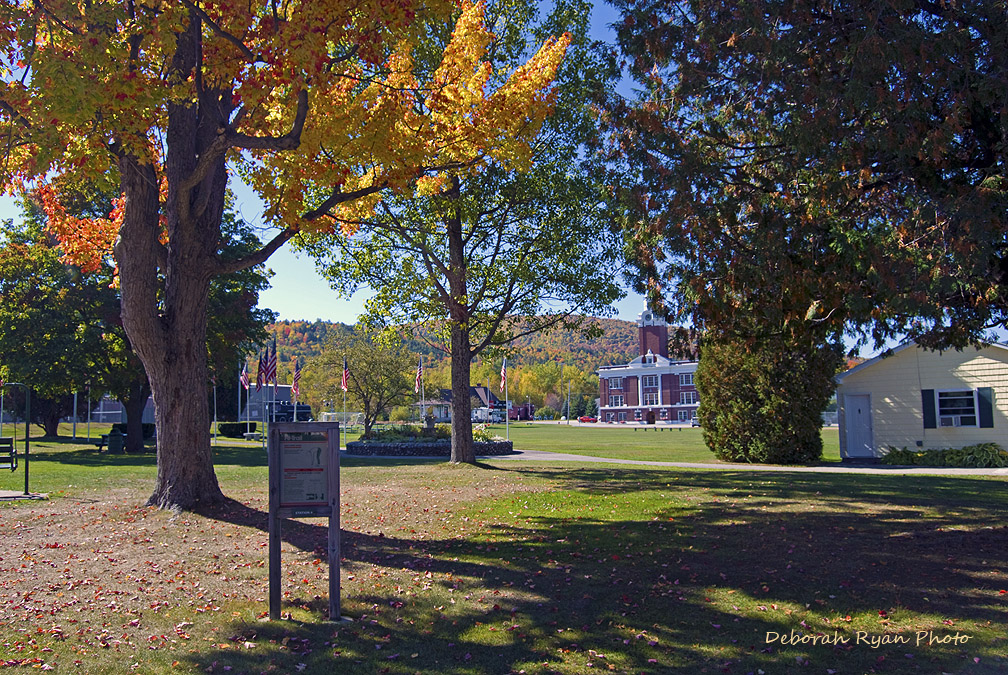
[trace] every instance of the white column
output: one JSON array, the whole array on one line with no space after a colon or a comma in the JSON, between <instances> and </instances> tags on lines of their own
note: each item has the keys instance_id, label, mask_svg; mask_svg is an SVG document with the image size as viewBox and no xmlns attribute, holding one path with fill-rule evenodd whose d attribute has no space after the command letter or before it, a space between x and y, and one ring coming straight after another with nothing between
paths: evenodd
<instances>
[{"instance_id":1,"label":"white column","mask_svg":"<svg viewBox=\"0 0 1008 675\"><path fill-rule=\"evenodd\" d=\"M643 380L644 374L640 372L637 377L638 383L638 402L637 407L641 409L644 405L643 400Z\"/></svg>"}]
</instances>

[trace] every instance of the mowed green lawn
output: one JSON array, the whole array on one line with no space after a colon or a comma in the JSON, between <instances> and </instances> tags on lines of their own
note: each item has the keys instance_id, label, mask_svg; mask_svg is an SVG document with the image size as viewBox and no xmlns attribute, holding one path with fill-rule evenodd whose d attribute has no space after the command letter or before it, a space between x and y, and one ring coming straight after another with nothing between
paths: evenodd
<instances>
[{"instance_id":1,"label":"mowed green lawn","mask_svg":"<svg viewBox=\"0 0 1008 675\"><path fill-rule=\"evenodd\" d=\"M0 584L5 610L0 617L0 663L7 667L87 673L266 673L431 675L645 673L887 674L950 673L981 675L1008 672L1008 529L1000 520L1008 505L1008 482L1003 478L680 470L643 466L507 461L455 466L444 461L346 458L341 471L341 603L350 624L327 623L328 585L324 520L285 521L282 570L283 620L264 623L268 597L266 462L261 447L222 446L215 450L218 477L231 502L196 513L168 513L142 506L156 475L153 455L102 455L79 443L38 440L33 444L32 489L51 493L50 500L0 504ZM21 470L0 476L0 489L18 489Z\"/></svg>"},{"instance_id":2,"label":"mowed green lawn","mask_svg":"<svg viewBox=\"0 0 1008 675\"><path fill-rule=\"evenodd\" d=\"M609 426L580 425L574 422L570 424L546 424L522 422L510 425L509 433L516 449L576 454L599 457L647 461L700 462L706 463L717 461L703 441L701 428L628 425ZM822 430L823 446L823 461L828 462L840 462L837 427L827 427ZM502 437L506 434L504 425L493 425L491 430Z\"/></svg>"}]
</instances>

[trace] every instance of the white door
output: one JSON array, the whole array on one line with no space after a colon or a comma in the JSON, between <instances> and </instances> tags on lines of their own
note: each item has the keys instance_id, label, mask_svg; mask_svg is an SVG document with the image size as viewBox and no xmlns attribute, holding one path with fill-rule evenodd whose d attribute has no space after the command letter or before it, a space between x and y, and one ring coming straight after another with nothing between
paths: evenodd
<instances>
[{"instance_id":1,"label":"white door","mask_svg":"<svg viewBox=\"0 0 1008 675\"><path fill-rule=\"evenodd\" d=\"M875 453L873 448L870 398L869 394L848 394L844 396L845 406L846 447L848 457L873 457Z\"/></svg>"}]
</instances>

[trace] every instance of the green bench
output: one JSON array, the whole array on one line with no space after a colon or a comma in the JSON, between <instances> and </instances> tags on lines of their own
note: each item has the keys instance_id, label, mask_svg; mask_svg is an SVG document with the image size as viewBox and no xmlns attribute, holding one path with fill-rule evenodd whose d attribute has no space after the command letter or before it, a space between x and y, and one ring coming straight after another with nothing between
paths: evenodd
<instances>
[{"instance_id":1,"label":"green bench","mask_svg":"<svg viewBox=\"0 0 1008 675\"><path fill-rule=\"evenodd\" d=\"M9 469L13 472L17 467L17 456L14 444L14 439L11 437L2 437L0 440L0 469Z\"/></svg>"}]
</instances>

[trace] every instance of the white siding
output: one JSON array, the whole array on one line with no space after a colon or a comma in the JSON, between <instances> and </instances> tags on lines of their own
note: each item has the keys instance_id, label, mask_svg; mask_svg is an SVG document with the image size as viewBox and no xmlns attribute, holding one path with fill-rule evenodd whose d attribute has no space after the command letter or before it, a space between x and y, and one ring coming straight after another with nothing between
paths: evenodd
<instances>
[{"instance_id":1,"label":"white siding","mask_svg":"<svg viewBox=\"0 0 1008 675\"><path fill-rule=\"evenodd\" d=\"M871 394L873 437L876 454L888 447L934 449L958 447L992 440L1008 448L1008 348L989 346L979 350L969 348L959 351L932 352L913 346L851 372L842 378L837 390L841 428L841 455L846 456L846 439L842 429L845 423L844 394ZM993 390L993 428L965 427L940 427L936 429L924 429L921 390L977 389L990 386Z\"/></svg>"}]
</instances>

